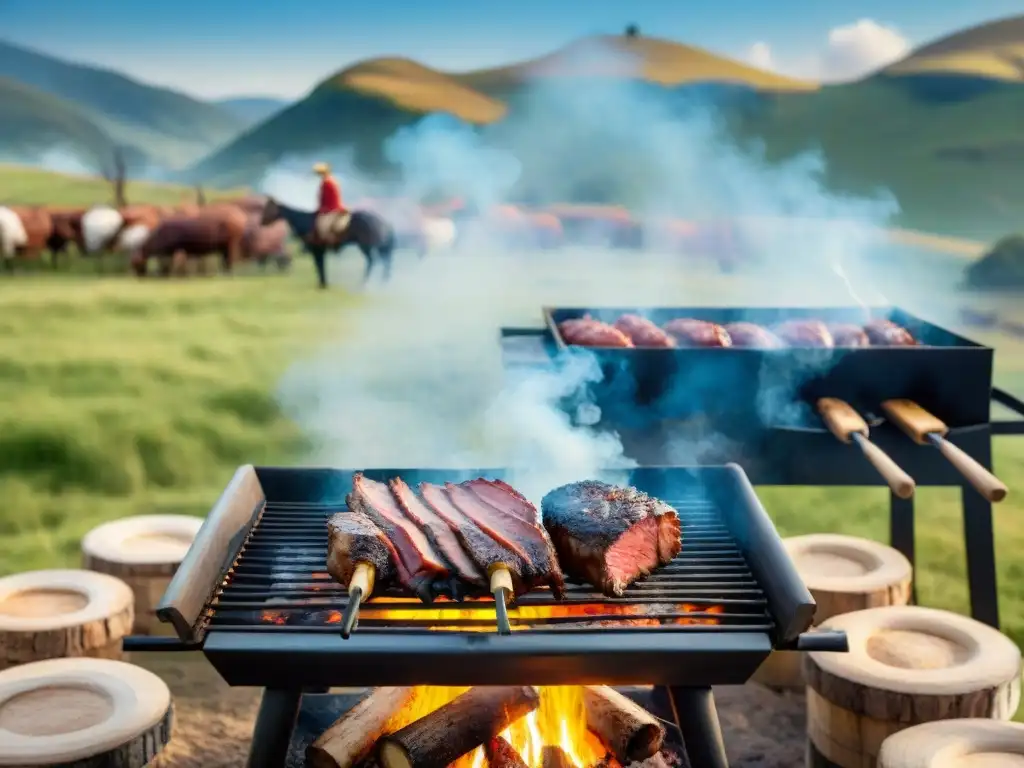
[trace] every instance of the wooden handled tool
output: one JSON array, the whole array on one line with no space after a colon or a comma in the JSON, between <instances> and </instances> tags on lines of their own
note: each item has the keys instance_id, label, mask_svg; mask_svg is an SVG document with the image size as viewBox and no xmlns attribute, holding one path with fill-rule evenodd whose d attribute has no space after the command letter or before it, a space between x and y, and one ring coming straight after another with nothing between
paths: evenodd
<instances>
[{"instance_id":1,"label":"wooden handled tool","mask_svg":"<svg viewBox=\"0 0 1024 768\"><path fill-rule=\"evenodd\" d=\"M374 565L368 562L359 562L355 567L349 585L349 600L343 615L341 632L343 639L348 639L358 620L360 604L367 600L373 591L376 573Z\"/></svg>"},{"instance_id":2,"label":"wooden handled tool","mask_svg":"<svg viewBox=\"0 0 1024 768\"><path fill-rule=\"evenodd\" d=\"M511 635L511 628L507 611L507 599L514 594L513 585L511 574L507 566L503 564L495 564L489 568L490 590L495 600L496 617L499 635Z\"/></svg>"},{"instance_id":3,"label":"wooden handled tool","mask_svg":"<svg viewBox=\"0 0 1024 768\"><path fill-rule=\"evenodd\" d=\"M896 496L906 499L913 496L916 486L915 481L905 472L883 451L869 440L869 427L865 420L847 403L839 399L826 397L817 401L817 409L823 421L830 431L843 443L856 443L864 455L885 481Z\"/></svg>"},{"instance_id":4,"label":"wooden handled tool","mask_svg":"<svg viewBox=\"0 0 1024 768\"><path fill-rule=\"evenodd\" d=\"M963 450L944 439L949 430L943 422L914 402L906 399L894 399L883 402L881 406L884 411L893 422L917 443L923 445L930 443L936 446L945 458L962 474L981 495L991 502L1000 502L1006 497L1008 490L1003 483Z\"/></svg>"}]
</instances>

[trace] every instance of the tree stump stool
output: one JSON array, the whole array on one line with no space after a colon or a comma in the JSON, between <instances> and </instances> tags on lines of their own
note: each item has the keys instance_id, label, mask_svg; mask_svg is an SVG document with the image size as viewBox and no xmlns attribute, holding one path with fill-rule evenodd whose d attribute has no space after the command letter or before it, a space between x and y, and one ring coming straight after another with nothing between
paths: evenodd
<instances>
[{"instance_id":1,"label":"tree stump stool","mask_svg":"<svg viewBox=\"0 0 1024 768\"><path fill-rule=\"evenodd\" d=\"M1014 643L996 630L970 618L944 611L912 606L895 606L848 613L828 620L821 626L847 632L850 653L815 652L804 655L804 673L807 681L808 767L873 768L886 737L920 723L961 718L1011 719L1021 700L1021 652Z\"/></svg>"},{"instance_id":2,"label":"tree stump stool","mask_svg":"<svg viewBox=\"0 0 1024 768\"><path fill-rule=\"evenodd\" d=\"M834 616L854 611L891 605L906 605L911 597L912 566L905 556L893 548L871 540L836 534L813 534L784 539L784 544L798 572L817 603L814 623L818 625ZM769 687L779 689L802 689L804 685L802 666L802 653L794 651L778 651L772 653L753 675L753 680Z\"/></svg>"},{"instance_id":3,"label":"tree stump stool","mask_svg":"<svg viewBox=\"0 0 1024 768\"><path fill-rule=\"evenodd\" d=\"M59 766L63 768L144 768L170 740L173 715L170 691L165 683L150 671L122 662L102 659L64 658L27 664L0 672L0 765L31 766Z\"/></svg>"},{"instance_id":4,"label":"tree stump stool","mask_svg":"<svg viewBox=\"0 0 1024 768\"><path fill-rule=\"evenodd\" d=\"M84 570L44 570L21 573L0 579L0 670L30 662L67 657L87 657L117 659L122 658L122 638L130 632L133 620L133 596L127 584L112 576Z\"/></svg>"},{"instance_id":5,"label":"tree stump stool","mask_svg":"<svg viewBox=\"0 0 1024 768\"><path fill-rule=\"evenodd\" d=\"M878 762L879 768L1024 768L1024 724L973 718L941 721L914 726L890 737L883 743Z\"/></svg>"},{"instance_id":6,"label":"tree stump stool","mask_svg":"<svg viewBox=\"0 0 1024 768\"><path fill-rule=\"evenodd\" d=\"M120 519L101 525L87 533L81 544L84 568L115 576L128 584L134 594L135 611L134 634L158 634L164 626L156 617L155 611L170 581L203 522L202 518L179 515L147 515Z\"/></svg>"}]
</instances>

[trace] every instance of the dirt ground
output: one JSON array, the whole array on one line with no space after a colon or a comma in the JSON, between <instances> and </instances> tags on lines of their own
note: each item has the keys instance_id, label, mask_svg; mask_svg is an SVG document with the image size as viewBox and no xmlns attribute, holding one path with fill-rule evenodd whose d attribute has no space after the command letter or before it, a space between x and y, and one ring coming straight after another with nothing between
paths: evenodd
<instances>
[{"instance_id":1,"label":"dirt ground","mask_svg":"<svg viewBox=\"0 0 1024 768\"><path fill-rule=\"evenodd\" d=\"M134 654L130 661L153 671L169 684L175 699L175 722L173 740L152 765L156 768L244 768L260 695L260 689L232 688L224 683L205 659L200 654ZM805 722L803 696L796 694L776 694L753 683L742 687L721 687L715 691L721 724L732 768L795 768L803 762Z\"/></svg>"}]
</instances>

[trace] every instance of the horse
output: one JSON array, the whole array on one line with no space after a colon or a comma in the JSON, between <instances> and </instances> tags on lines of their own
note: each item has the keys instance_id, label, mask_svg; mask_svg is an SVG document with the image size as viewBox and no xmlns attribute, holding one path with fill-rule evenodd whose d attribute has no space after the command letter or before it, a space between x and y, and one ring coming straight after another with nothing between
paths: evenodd
<instances>
[{"instance_id":1,"label":"horse","mask_svg":"<svg viewBox=\"0 0 1024 768\"><path fill-rule=\"evenodd\" d=\"M347 229L339 242L331 244L321 242L315 232L316 213L292 208L281 203L272 198L267 198L261 219L261 225L266 226L282 219L288 224L292 231L304 243L306 250L313 256L320 288L327 288L325 257L328 251L339 251L349 244L356 244L364 255L366 263L363 279L364 286L369 278L375 261L379 260L383 265L385 282L390 279L393 252L395 247L395 234L393 228L380 216L370 211L353 211Z\"/></svg>"},{"instance_id":2,"label":"horse","mask_svg":"<svg viewBox=\"0 0 1024 768\"><path fill-rule=\"evenodd\" d=\"M245 255L246 216L241 210L233 206L209 206L198 216L191 217L179 216L166 218L157 225L133 255L132 266L140 277L145 275L149 259L153 257L170 258L172 265L179 265L183 257L200 258L212 253L221 254L223 270L228 273ZM169 274L170 269L165 269L164 274Z\"/></svg>"},{"instance_id":3,"label":"horse","mask_svg":"<svg viewBox=\"0 0 1024 768\"><path fill-rule=\"evenodd\" d=\"M0 207L0 256L9 272L13 271L13 261L16 256L31 258L38 258L47 245L53 233L53 221L49 212L40 207L10 206L12 207Z\"/></svg>"}]
</instances>

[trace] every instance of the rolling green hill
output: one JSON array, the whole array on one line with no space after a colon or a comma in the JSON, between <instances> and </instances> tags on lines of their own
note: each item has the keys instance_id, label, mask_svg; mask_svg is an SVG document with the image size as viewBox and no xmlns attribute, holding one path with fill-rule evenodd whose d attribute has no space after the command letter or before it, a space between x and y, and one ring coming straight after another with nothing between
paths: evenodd
<instances>
[{"instance_id":1,"label":"rolling green hill","mask_svg":"<svg viewBox=\"0 0 1024 768\"><path fill-rule=\"evenodd\" d=\"M947 36L914 50L908 57L888 67L884 72L895 75L932 74L957 75L1020 83L1024 83L1024 15L985 23Z\"/></svg>"},{"instance_id":2,"label":"rolling green hill","mask_svg":"<svg viewBox=\"0 0 1024 768\"><path fill-rule=\"evenodd\" d=\"M288 100L266 97L236 97L216 100L213 103L231 113L248 127L264 121L288 105Z\"/></svg>"},{"instance_id":3,"label":"rolling green hill","mask_svg":"<svg viewBox=\"0 0 1024 768\"><path fill-rule=\"evenodd\" d=\"M0 42L0 76L26 85L75 105L113 141L133 147L145 154L154 162L171 167L187 165L238 134L244 128L244 122L224 108L192 98L176 91L143 84L116 72L65 61L5 42ZM7 106L0 100L0 124L6 119Z\"/></svg>"}]
</instances>

